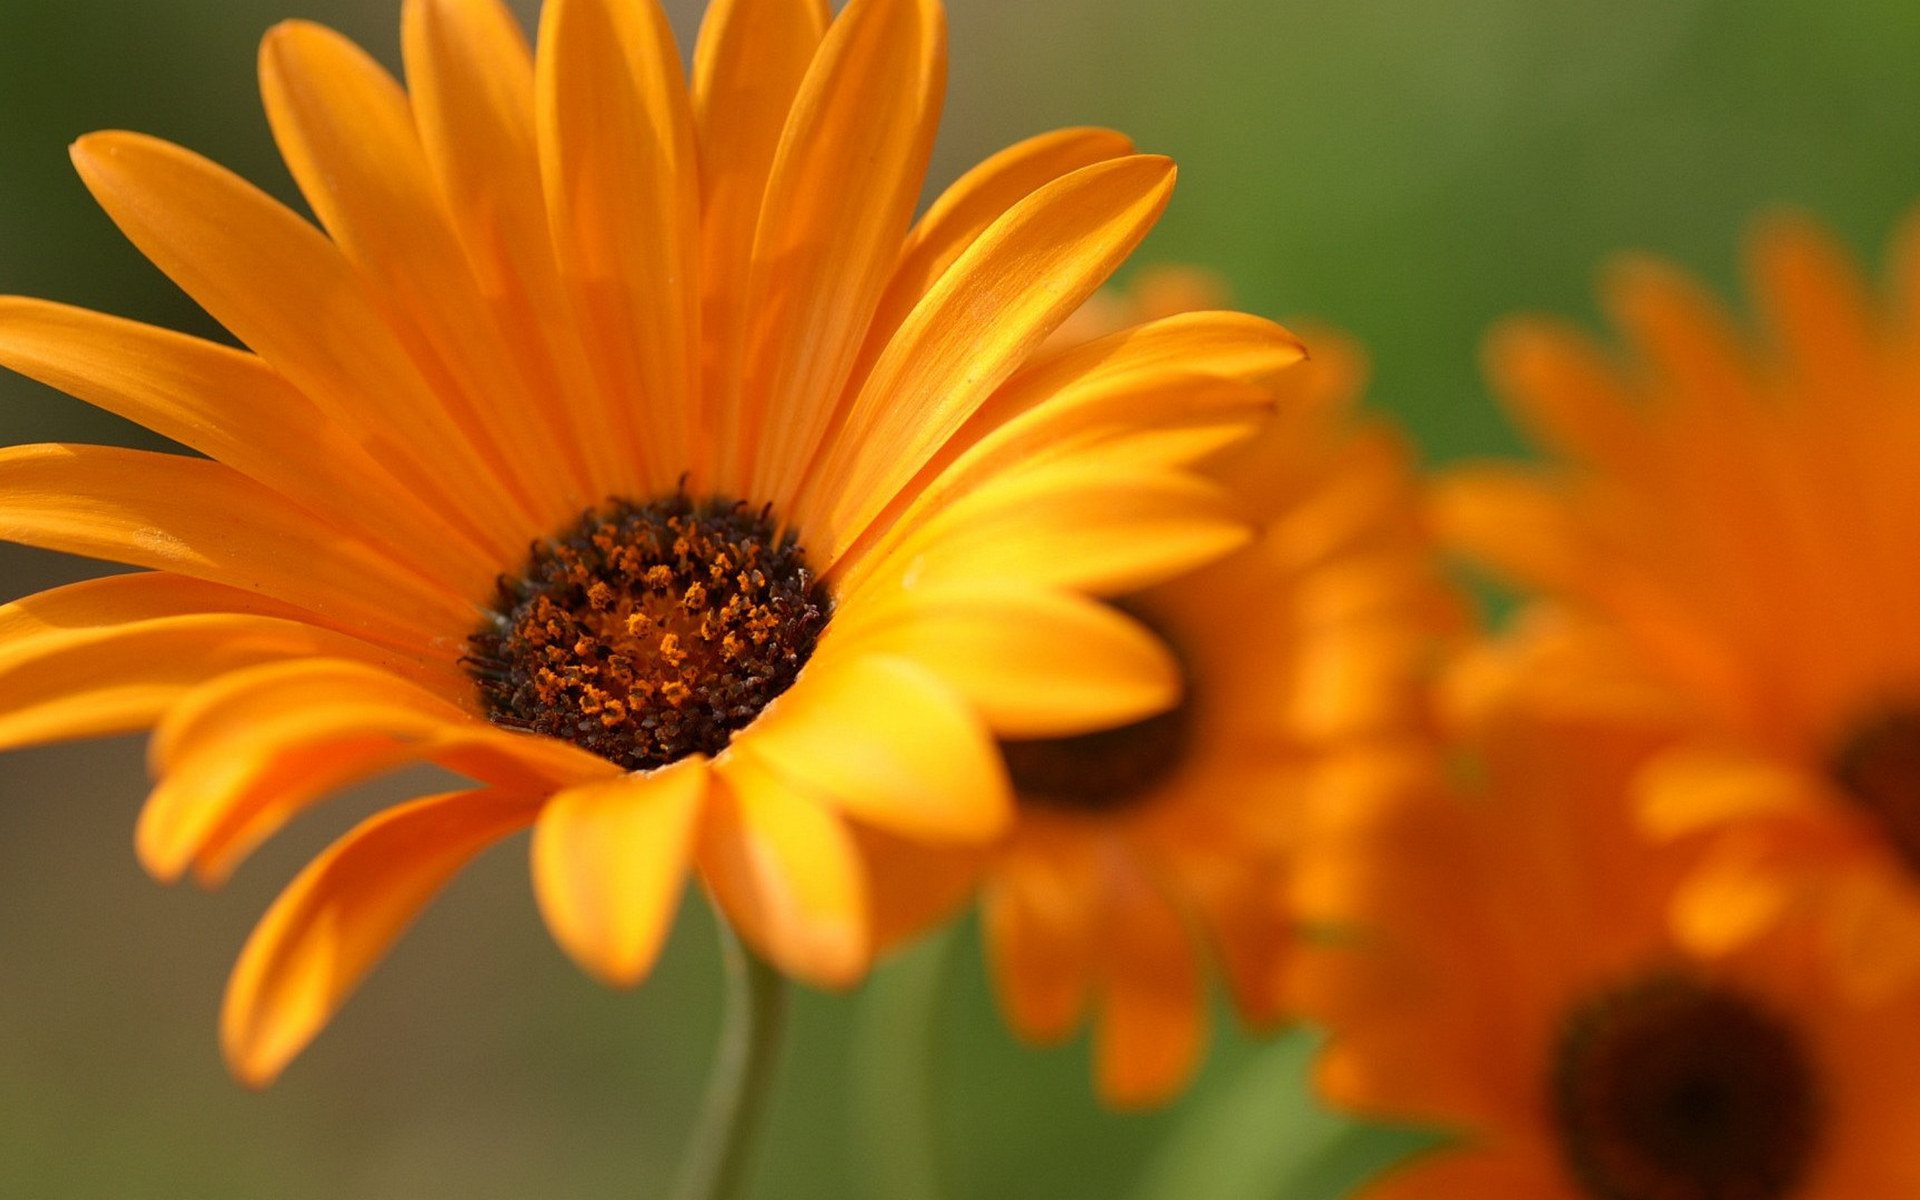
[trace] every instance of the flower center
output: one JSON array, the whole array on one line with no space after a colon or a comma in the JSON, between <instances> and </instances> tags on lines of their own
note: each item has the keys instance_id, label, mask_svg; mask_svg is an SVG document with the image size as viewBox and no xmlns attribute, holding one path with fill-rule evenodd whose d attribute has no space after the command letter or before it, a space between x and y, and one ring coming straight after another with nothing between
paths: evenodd
<instances>
[{"instance_id":1,"label":"flower center","mask_svg":"<svg viewBox=\"0 0 1920 1200\"><path fill-rule=\"evenodd\" d=\"M1890 709L1858 727L1832 761L1831 774L1841 789L1877 820L1892 844L1911 869L1920 874L1920 708L1910 706Z\"/></svg>"},{"instance_id":2,"label":"flower center","mask_svg":"<svg viewBox=\"0 0 1920 1200\"><path fill-rule=\"evenodd\" d=\"M470 638L469 663L489 718L497 724L572 742L629 770L654 769L695 753L714 754L794 682L828 620L830 597L805 564L804 553L792 536L780 537L766 510L754 515L742 503L675 496L642 502L614 498L556 538L537 542L520 574L500 579L495 620Z\"/></svg>"},{"instance_id":3,"label":"flower center","mask_svg":"<svg viewBox=\"0 0 1920 1200\"><path fill-rule=\"evenodd\" d=\"M1122 727L1071 737L1001 741L1000 746L1019 800L1043 808L1100 814L1122 810L1141 800L1169 778L1186 757L1193 725L1191 702L1184 699L1176 708Z\"/></svg>"},{"instance_id":4,"label":"flower center","mask_svg":"<svg viewBox=\"0 0 1920 1200\"><path fill-rule=\"evenodd\" d=\"M1563 1152L1576 1179L1594 1200L1782 1200L1805 1178L1817 1148L1821 1114L1814 1073L1792 1028L1738 992L1682 975L1663 973L1603 994L1572 1014L1560 1036L1552 1085L1553 1114Z\"/></svg>"}]
</instances>

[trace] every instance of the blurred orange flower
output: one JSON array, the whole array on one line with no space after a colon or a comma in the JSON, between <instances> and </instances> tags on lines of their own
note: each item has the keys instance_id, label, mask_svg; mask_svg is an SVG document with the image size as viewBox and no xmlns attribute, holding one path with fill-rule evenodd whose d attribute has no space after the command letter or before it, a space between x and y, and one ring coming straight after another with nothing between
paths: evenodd
<instances>
[{"instance_id":1,"label":"blurred orange flower","mask_svg":"<svg viewBox=\"0 0 1920 1200\"><path fill-rule=\"evenodd\" d=\"M1423 683L1443 638L1459 629L1461 610L1437 573L1405 447L1389 428L1351 412L1365 384L1359 347L1331 331L1311 336L1313 360L1273 380L1278 412L1249 443L1236 428L1194 429L1189 440L1212 451L1205 468L1233 492L1261 529L1253 544L1209 567L1154 588L1123 593L1113 620L1137 620L1167 641L1187 687L1178 708L1120 728L1071 737L1040 703L1026 732L1002 742L1018 798L1016 827L984 864L983 914L987 950L1004 1012L1021 1036L1042 1043L1064 1039L1093 1007L1096 1085L1107 1102L1129 1106L1165 1101L1190 1080L1205 1043L1204 959L1217 956L1240 1012L1257 1026L1282 1018L1281 965L1296 935L1283 893L1301 807L1338 801L1355 766L1427 733ZM1138 292L1108 301L1109 315L1131 316ZM1169 439L1154 434L1139 450L1162 452ZM1188 402L1200 406L1206 385L1193 381Z\"/></svg>"},{"instance_id":2,"label":"blurred orange flower","mask_svg":"<svg viewBox=\"0 0 1920 1200\"><path fill-rule=\"evenodd\" d=\"M1438 491L1438 521L1453 543L1543 598L1541 616L1561 643L1554 703L1572 708L1608 707L1677 722L1684 735L1636 775L1636 802L1650 829L1666 835L1711 831L1713 849L1675 898L1679 931L1697 950L1726 950L1797 914L1812 914L1852 990L1865 999L1920 982L1920 557L1920 244L1910 238L1895 259L1896 299L1877 306L1844 253L1807 222L1782 218L1766 227L1752 243L1754 295L1770 336L1757 347L1696 284L1658 262L1628 261L1610 276L1603 299L1632 346L1630 361L1618 361L1575 330L1540 318L1513 321L1490 342L1489 368L1518 415L1555 457L1549 466L1488 465L1457 470Z\"/></svg>"},{"instance_id":3,"label":"blurred orange flower","mask_svg":"<svg viewBox=\"0 0 1920 1200\"><path fill-rule=\"evenodd\" d=\"M1421 769L1381 775L1368 803L1324 810L1297 882L1300 910L1320 923L1322 935L1295 958L1298 1004L1330 1033L1316 1075L1324 1098L1354 1115L1441 1128L1455 1140L1387 1173L1358 1194L1376 1200L1501 1197L1505 1200L1814 1200L1910 1194L1920 1183L1920 1165L1900 1149L1920 1134L1920 1105L1909 1086L1920 1059L1910 1034L1917 1012L1911 1001L1861 1009L1844 995L1805 922L1780 924L1728 956L1701 959L1673 938L1668 912L1694 858L1681 844L1649 842L1635 826L1625 793L1659 737L1618 725L1542 718L1531 705L1491 704L1458 751L1472 760L1455 795Z\"/></svg>"}]
</instances>

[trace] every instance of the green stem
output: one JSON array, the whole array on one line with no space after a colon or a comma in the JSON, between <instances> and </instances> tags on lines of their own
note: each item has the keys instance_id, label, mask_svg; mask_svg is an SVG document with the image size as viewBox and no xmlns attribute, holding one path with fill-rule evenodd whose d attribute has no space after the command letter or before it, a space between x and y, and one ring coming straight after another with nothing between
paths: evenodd
<instances>
[{"instance_id":1,"label":"green stem","mask_svg":"<svg viewBox=\"0 0 1920 1200\"><path fill-rule=\"evenodd\" d=\"M785 1022L787 991L784 977L743 945L724 917L716 913L724 980L724 997L717 1051L699 1118L671 1195L673 1200L744 1200L749 1186L753 1151L770 1102Z\"/></svg>"},{"instance_id":2,"label":"green stem","mask_svg":"<svg viewBox=\"0 0 1920 1200\"><path fill-rule=\"evenodd\" d=\"M857 1160L869 1200L941 1200L938 1093L935 1064L942 1001L957 942L950 928L901 953L874 974L860 998L850 1056L851 1129L856 1142Z\"/></svg>"}]
</instances>

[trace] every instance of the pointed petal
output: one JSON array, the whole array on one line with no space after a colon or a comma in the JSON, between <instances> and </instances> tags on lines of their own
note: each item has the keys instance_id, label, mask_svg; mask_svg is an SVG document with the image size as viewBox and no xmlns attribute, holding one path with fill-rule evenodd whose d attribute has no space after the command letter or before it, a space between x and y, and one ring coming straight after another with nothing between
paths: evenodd
<instances>
[{"instance_id":1,"label":"pointed petal","mask_svg":"<svg viewBox=\"0 0 1920 1200\"><path fill-rule=\"evenodd\" d=\"M336 425L257 357L211 342L82 309L32 299L0 298L0 364L193 448L347 528L364 531L388 554L462 593L486 587L498 569L497 562L400 485Z\"/></svg>"},{"instance_id":2,"label":"pointed petal","mask_svg":"<svg viewBox=\"0 0 1920 1200\"><path fill-rule=\"evenodd\" d=\"M962 498L934 516L882 560L866 566L856 585L842 588L842 601L895 588L907 577L920 586L937 581L994 581L1120 595L1137 591L1218 558L1247 543L1252 532L1220 489L1193 477L1166 472L1111 467L1095 455L1008 475Z\"/></svg>"},{"instance_id":3,"label":"pointed petal","mask_svg":"<svg viewBox=\"0 0 1920 1200\"><path fill-rule=\"evenodd\" d=\"M794 101L832 16L824 0L718 0L707 7L695 53L692 87L702 181L702 327L706 391L718 429L715 490L721 494L744 495L745 480L739 442L756 431L742 428L741 358L752 315L747 292L754 240L773 164Z\"/></svg>"},{"instance_id":4,"label":"pointed petal","mask_svg":"<svg viewBox=\"0 0 1920 1200\"><path fill-rule=\"evenodd\" d=\"M531 523L416 371L344 255L314 228L249 183L195 154L161 141L129 133L101 133L83 138L73 146L72 159L92 194L134 244L217 320L268 362L366 447L373 458L506 562L519 552Z\"/></svg>"},{"instance_id":5,"label":"pointed petal","mask_svg":"<svg viewBox=\"0 0 1920 1200\"><path fill-rule=\"evenodd\" d=\"M324 26L291 20L275 27L262 42L259 65L264 106L284 159L320 221L379 298L409 356L440 402L466 432L493 471L537 518L557 519L575 504L579 489L564 473L565 460L495 334L463 251L451 231L404 92L379 64L352 42Z\"/></svg>"},{"instance_id":6,"label":"pointed petal","mask_svg":"<svg viewBox=\"0 0 1920 1200\"><path fill-rule=\"evenodd\" d=\"M810 483L826 516L826 560L833 561L1057 324L1082 303L1128 255L1157 219L1171 194L1174 171L1168 159L1136 156L1082 169L1047 186L1015 206L972 245L913 311L863 384L846 422Z\"/></svg>"},{"instance_id":7,"label":"pointed petal","mask_svg":"<svg viewBox=\"0 0 1920 1200\"><path fill-rule=\"evenodd\" d=\"M1617 468L1644 459L1646 452L1644 424L1635 407L1632 389L1588 336L1568 325L1536 318L1512 319L1495 328L1486 341L1484 356L1488 377L1531 434L1547 446L1576 459Z\"/></svg>"},{"instance_id":8,"label":"pointed petal","mask_svg":"<svg viewBox=\"0 0 1920 1200\"><path fill-rule=\"evenodd\" d=\"M361 824L308 866L267 912L244 948L229 983L221 1017L222 1044L231 1069L248 1086L265 1087L307 1045L421 910L469 860L492 843L531 822L538 809L531 799L482 791L431 797L389 810Z\"/></svg>"},{"instance_id":9,"label":"pointed petal","mask_svg":"<svg viewBox=\"0 0 1920 1200\"><path fill-rule=\"evenodd\" d=\"M751 468L745 493L786 508L835 414L862 342L912 216L931 151L945 79L945 17L933 0L853 0L832 25L802 84L773 163L752 254L739 437Z\"/></svg>"},{"instance_id":10,"label":"pointed petal","mask_svg":"<svg viewBox=\"0 0 1920 1200\"><path fill-rule=\"evenodd\" d=\"M1528 587L1561 593L1578 587L1583 571L1579 548L1584 540L1565 501L1541 469L1517 465L1485 463L1457 466L1443 473L1433 484L1429 508L1436 534L1444 545Z\"/></svg>"},{"instance_id":11,"label":"pointed petal","mask_svg":"<svg viewBox=\"0 0 1920 1200\"><path fill-rule=\"evenodd\" d=\"M1017 844L991 876L982 893L983 936L998 1000L1010 1024L1023 1038L1043 1045L1069 1037L1085 1010L1094 972L1093 947L1099 887L1098 874L1083 847L1071 843L1047 849Z\"/></svg>"},{"instance_id":12,"label":"pointed petal","mask_svg":"<svg viewBox=\"0 0 1920 1200\"><path fill-rule=\"evenodd\" d=\"M1014 417L953 455L945 447L890 503L859 540L831 567L850 583L859 578L867 561L880 561L928 519L958 498L1005 475L1066 458L1098 459L1119 468L1185 468L1253 436L1274 405L1271 392L1250 382L1201 375L1112 373L1097 375L1084 384L1067 388L1045 402Z\"/></svg>"},{"instance_id":13,"label":"pointed petal","mask_svg":"<svg viewBox=\"0 0 1920 1200\"><path fill-rule=\"evenodd\" d=\"M872 953L867 883L855 843L842 819L768 770L739 755L729 755L716 765L718 779L701 833L700 863L702 875L723 909L757 951L789 975L829 988L849 987L866 972Z\"/></svg>"},{"instance_id":14,"label":"pointed petal","mask_svg":"<svg viewBox=\"0 0 1920 1200\"><path fill-rule=\"evenodd\" d=\"M961 434L962 447L1069 388L1107 386L1108 380L1124 380L1141 391L1156 390L1155 379L1204 375L1266 386L1307 356L1301 338L1271 320L1236 312L1199 312L1176 315L1124 330L1085 344L1038 356L1005 383L970 419Z\"/></svg>"},{"instance_id":15,"label":"pointed petal","mask_svg":"<svg viewBox=\"0 0 1920 1200\"><path fill-rule=\"evenodd\" d=\"M346 785L411 762L429 762L517 791L540 793L616 774L614 765L563 742L501 730L374 666L342 660L308 659L240 669L200 687L175 705L156 729L150 748L151 771L159 781L141 814L135 842L147 870L166 881L177 877L191 864L205 882L216 882L291 817Z\"/></svg>"},{"instance_id":16,"label":"pointed petal","mask_svg":"<svg viewBox=\"0 0 1920 1200\"><path fill-rule=\"evenodd\" d=\"M628 481L628 490L645 494L669 489L694 462L695 434L702 427L698 389L699 197L691 112L679 55L658 0L553 0L543 11L536 63L536 101L542 171L555 251L590 361L596 369L603 403L629 420L627 449L643 473Z\"/></svg>"},{"instance_id":17,"label":"pointed petal","mask_svg":"<svg viewBox=\"0 0 1920 1200\"><path fill-rule=\"evenodd\" d=\"M925 668L969 702L999 737L1059 737L1114 726L1172 707L1181 692L1180 668L1162 642L1136 621L1112 607L1066 593L1003 584L955 582L907 589L843 618L840 647L860 653L897 655Z\"/></svg>"},{"instance_id":18,"label":"pointed petal","mask_svg":"<svg viewBox=\"0 0 1920 1200\"><path fill-rule=\"evenodd\" d=\"M225 613L201 613L59 629L22 639L0 638L0 749L133 731L154 725L173 703L204 682L239 668L298 658L327 657L364 661L385 668L448 696L472 691L456 670L431 671L363 641L291 619ZM0 622L12 615L0 608Z\"/></svg>"},{"instance_id":19,"label":"pointed petal","mask_svg":"<svg viewBox=\"0 0 1920 1200\"><path fill-rule=\"evenodd\" d=\"M588 973L609 986L631 987L650 971L672 926L692 856L696 823L709 787L710 767L704 756L695 755L650 773L631 773L570 788L553 796L541 814L531 846L534 888L542 913L557 942Z\"/></svg>"},{"instance_id":20,"label":"pointed petal","mask_svg":"<svg viewBox=\"0 0 1920 1200\"><path fill-rule=\"evenodd\" d=\"M1111 891L1114 907L1109 920L1114 943L1108 949L1107 975L1094 1041L1096 1079L1102 1098L1120 1107L1139 1107L1163 1102L1183 1088L1198 1066L1207 1034L1203 987L1196 948L1174 907L1140 878L1130 875Z\"/></svg>"},{"instance_id":21,"label":"pointed petal","mask_svg":"<svg viewBox=\"0 0 1920 1200\"><path fill-rule=\"evenodd\" d=\"M868 654L826 662L817 654L814 667L736 738L732 750L782 777L799 792L856 819L905 836L933 842L982 842L1000 834L1012 817L1011 796L991 734L977 714L936 676L907 660Z\"/></svg>"},{"instance_id":22,"label":"pointed petal","mask_svg":"<svg viewBox=\"0 0 1920 1200\"><path fill-rule=\"evenodd\" d=\"M1032 137L998 152L971 169L937 197L911 231L872 325L863 359L876 358L919 300L977 239L1016 204L1049 183L1084 167L1133 154L1133 144L1123 134L1100 128L1067 128Z\"/></svg>"},{"instance_id":23,"label":"pointed petal","mask_svg":"<svg viewBox=\"0 0 1920 1200\"><path fill-rule=\"evenodd\" d=\"M0 449L0 539L178 573L254 591L312 611L324 622L375 640L415 650L464 635L475 623L476 607L408 572L364 544L223 465L182 456L103 447L42 445Z\"/></svg>"},{"instance_id":24,"label":"pointed petal","mask_svg":"<svg viewBox=\"0 0 1920 1200\"><path fill-rule=\"evenodd\" d=\"M608 432L576 332L566 315L566 300L553 254L534 123L534 71L531 51L516 17L498 0L406 0L403 10L403 46L414 119L450 223L468 258L483 300L494 315L492 328L537 397L528 407L542 414L570 474L584 489L583 505L609 494L622 474L617 459L621 444Z\"/></svg>"}]
</instances>

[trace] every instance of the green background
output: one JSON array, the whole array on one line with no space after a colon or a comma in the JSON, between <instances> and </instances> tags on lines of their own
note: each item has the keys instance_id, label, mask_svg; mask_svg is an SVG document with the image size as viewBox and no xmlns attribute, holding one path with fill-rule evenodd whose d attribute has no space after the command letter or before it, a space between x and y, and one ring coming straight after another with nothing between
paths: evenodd
<instances>
[{"instance_id":1,"label":"green background","mask_svg":"<svg viewBox=\"0 0 1920 1200\"><path fill-rule=\"evenodd\" d=\"M1337 322L1368 342L1378 367L1373 402L1404 420L1433 461L1516 448L1477 378L1477 338L1498 314L1530 307L1590 316L1593 272L1615 250L1653 249L1733 287L1740 231L1754 215L1786 202L1816 211L1864 254L1874 255L1920 187L1920 7L1907 0L1187 0L952 0L952 81L934 183L1014 139L1067 123L1114 125L1183 167L1174 206L1138 261L1185 260L1218 268L1250 309ZM704 914L690 907L655 978L636 993L602 992L569 966L539 928L519 846L491 854L452 888L308 1054L266 1095L244 1093L221 1070L213 1025L225 972L252 921L298 865L360 815L415 788L394 780L302 820L218 895L154 886L134 864L130 829L145 784L140 745L130 740L18 752L0 765L0 1196L154 1198L582 1198L658 1196L690 1118L713 1035L716 963ZM766 1200L923 1200L926 1161L954 1200L1265 1200L1334 1196L1418 1139L1352 1127L1310 1109L1300 1086L1307 1036L1260 1044L1221 1028L1202 1079L1181 1103L1153 1115L1104 1114L1089 1096L1085 1046L1037 1053L1012 1043L992 1009L972 928L964 925L889 965L853 997L802 996L759 1183ZM183 141L291 198L254 98L253 44L281 16L320 18L395 60L398 4L374 0L0 0L0 291L43 295L212 335L211 326L119 238L68 170L65 144L91 128L130 127ZM0 433L6 441L153 439L10 376L0 380ZM0 600L97 569L39 552L0 547ZM687 0L673 14L689 35L699 6Z\"/></svg>"}]
</instances>

